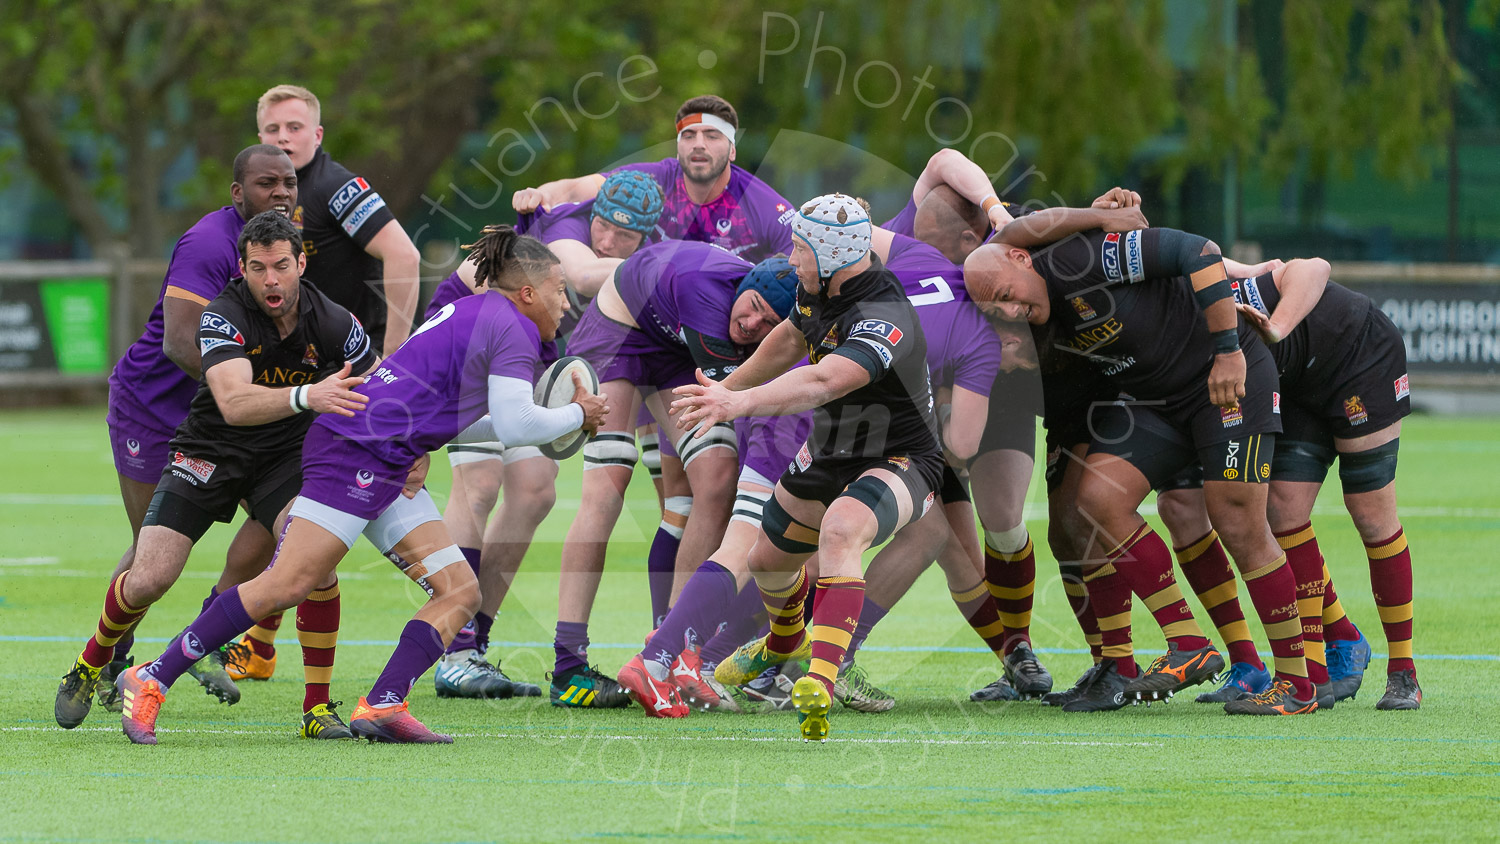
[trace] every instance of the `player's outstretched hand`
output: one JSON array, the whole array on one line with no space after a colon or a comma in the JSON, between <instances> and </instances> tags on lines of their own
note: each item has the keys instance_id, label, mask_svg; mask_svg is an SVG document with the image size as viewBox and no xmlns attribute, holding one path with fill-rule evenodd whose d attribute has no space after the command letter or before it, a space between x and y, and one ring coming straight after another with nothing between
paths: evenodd
<instances>
[{"instance_id":1,"label":"player's outstretched hand","mask_svg":"<svg viewBox=\"0 0 1500 844\"><path fill-rule=\"evenodd\" d=\"M512 200L513 209L521 214L532 213L539 209L547 210L544 200L544 194L537 188L524 188L514 194Z\"/></svg>"},{"instance_id":2,"label":"player's outstretched hand","mask_svg":"<svg viewBox=\"0 0 1500 844\"><path fill-rule=\"evenodd\" d=\"M401 494L408 499L413 499L423 486L430 467L430 455L424 454L415 461L410 469Z\"/></svg>"},{"instance_id":3,"label":"player's outstretched hand","mask_svg":"<svg viewBox=\"0 0 1500 844\"><path fill-rule=\"evenodd\" d=\"M1276 328L1269 317L1251 305L1241 303L1237 303L1235 307L1246 322L1261 338L1268 346L1279 342L1282 338L1280 330Z\"/></svg>"},{"instance_id":4,"label":"player's outstretched hand","mask_svg":"<svg viewBox=\"0 0 1500 844\"><path fill-rule=\"evenodd\" d=\"M1125 232L1148 228L1150 224L1139 206L1120 207L1111 209L1107 208L1102 209L1104 221L1100 228L1106 232Z\"/></svg>"},{"instance_id":5,"label":"player's outstretched hand","mask_svg":"<svg viewBox=\"0 0 1500 844\"><path fill-rule=\"evenodd\" d=\"M355 412L364 410L368 401L366 397L353 390L365 382L365 378L361 376L350 376L352 365L347 361L339 372L312 385L307 394L307 401L310 408L319 414L334 413L347 417L353 417Z\"/></svg>"},{"instance_id":6,"label":"player's outstretched hand","mask_svg":"<svg viewBox=\"0 0 1500 844\"><path fill-rule=\"evenodd\" d=\"M701 369L695 369L696 384L677 387L673 392L682 397L673 401L670 411L677 419L677 427L681 430L697 429L693 438L701 438L715 423L732 421L742 415L737 408L741 394L729 390L720 383L707 378Z\"/></svg>"},{"instance_id":7,"label":"player's outstretched hand","mask_svg":"<svg viewBox=\"0 0 1500 844\"><path fill-rule=\"evenodd\" d=\"M1223 408L1232 408L1238 405L1239 399L1245 397L1246 364L1243 351L1237 350L1230 353L1216 354L1208 380L1208 386L1212 403Z\"/></svg>"},{"instance_id":8,"label":"player's outstretched hand","mask_svg":"<svg viewBox=\"0 0 1500 844\"><path fill-rule=\"evenodd\" d=\"M574 372L572 376L575 386L575 392L572 402L580 405L584 413L584 419L581 429L590 436L594 435L603 423L610 410L603 395L595 395L587 388L578 372Z\"/></svg>"},{"instance_id":9,"label":"player's outstretched hand","mask_svg":"<svg viewBox=\"0 0 1500 844\"><path fill-rule=\"evenodd\" d=\"M1139 207L1142 203L1139 193L1116 186L1111 189L1093 201L1091 207L1099 209L1105 209Z\"/></svg>"}]
</instances>

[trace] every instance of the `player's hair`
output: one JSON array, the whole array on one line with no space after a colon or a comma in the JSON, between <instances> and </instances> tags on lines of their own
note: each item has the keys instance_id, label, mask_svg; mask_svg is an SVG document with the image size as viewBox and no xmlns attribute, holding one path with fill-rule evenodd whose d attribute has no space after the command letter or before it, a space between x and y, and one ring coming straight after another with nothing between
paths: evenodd
<instances>
[{"instance_id":1,"label":"player's hair","mask_svg":"<svg viewBox=\"0 0 1500 844\"><path fill-rule=\"evenodd\" d=\"M476 267L475 279L476 287L481 285L500 290L518 290L549 272L552 267L560 263L559 259L546 245L536 238L519 234L511 225L491 225L484 228L478 241L462 248L469 250Z\"/></svg>"},{"instance_id":2,"label":"player's hair","mask_svg":"<svg viewBox=\"0 0 1500 844\"><path fill-rule=\"evenodd\" d=\"M232 175L234 183L243 185L248 167L252 159L262 155L277 156L285 156L286 154L282 149L276 146L267 144L255 144L245 148L237 154L233 162Z\"/></svg>"},{"instance_id":3,"label":"player's hair","mask_svg":"<svg viewBox=\"0 0 1500 844\"><path fill-rule=\"evenodd\" d=\"M305 87L287 84L282 84L271 88L261 95L257 103L256 120L258 128L262 116L267 109L273 105L289 99L299 99L306 103L311 113L312 122L314 127L321 123L321 109L319 99Z\"/></svg>"},{"instance_id":4,"label":"player's hair","mask_svg":"<svg viewBox=\"0 0 1500 844\"><path fill-rule=\"evenodd\" d=\"M737 130L739 126L737 113L733 106L723 98L715 95L704 95L691 98L684 102L678 110L674 121L681 121L686 115L702 113L711 114L724 120Z\"/></svg>"},{"instance_id":5,"label":"player's hair","mask_svg":"<svg viewBox=\"0 0 1500 844\"><path fill-rule=\"evenodd\" d=\"M982 239L989 227L988 218L980 207L961 195L948 185L941 184L934 187L924 199L922 205L932 203L931 208L937 215L939 224L945 229L950 229L958 225L968 228Z\"/></svg>"},{"instance_id":6,"label":"player's hair","mask_svg":"<svg viewBox=\"0 0 1500 844\"><path fill-rule=\"evenodd\" d=\"M277 211L269 210L257 215L247 222L238 239L237 248L241 260L248 260L247 249L249 244L253 244L268 248L279 242L290 242L293 256L303 252L303 241L301 233L289 219Z\"/></svg>"}]
</instances>

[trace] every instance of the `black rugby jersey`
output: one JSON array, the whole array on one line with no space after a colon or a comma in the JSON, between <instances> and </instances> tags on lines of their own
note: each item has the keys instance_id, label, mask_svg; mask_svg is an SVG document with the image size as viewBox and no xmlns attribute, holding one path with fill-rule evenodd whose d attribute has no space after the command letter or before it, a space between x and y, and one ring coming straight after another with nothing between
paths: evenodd
<instances>
[{"instance_id":1,"label":"black rugby jersey","mask_svg":"<svg viewBox=\"0 0 1500 844\"><path fill-rule=\"evenodd\" d=\"M870 374L871 382L814 410L814 428L809 442L813 455L837 458L878 457L888 454L939 454L924 336L914 309L897 279L873 253L871 268L844 281L837 296L827 297L809 293L799 283L796 304L789 318L801 332L812 364L833 353L859 363Z\"/></svg>"},{"instance_id":2,"label":"black rugby jersey","mask_svg":"<svg viewBox=\"0 0 1500 844\"><path fill-rule=\"evenodd\" d=\"M1380 314L1368 297L1329 281L1320 300L1288 335L1270 346L1283 386L1290 391L1303 384L1312 385L1328 381L1362 350L1360 341L1373 314ZM1237 302L1250 305L1268 316L1275 310L1281 295L1271 274L1267 273L1252 279L1232 280L1231 285Z\"/></svg>"},{"instance_id":3,"label":"black rugby jersey","mask_svg":"<svg viewBox=\"0 0 1500 844\"><path fill-rule=\"evenodd\" d=\"M1213 341L1188 279L1182 276L1176 262L1158 256L1157 242L1161 228L1107 234L1098 229L1084 232L1032 252L1033 268L1045 280L1051 307L1050 320L1059 328L1054 341L1056 351L1084 356L1121 390L1141 398L1168 396L1204 386L1214 359ZM1259 342L1240 320L1241 345Z\"/></svg>"},{"instance_id":4,"label":"black rugby jersey","mask_svg":"<svg viewBox=\"0 0 1500 844\"><path fill-rule=\"evenodd\" d=\"M382 198L367 181L332 159L320 145L309 164L297 171L299 203L291 219L302 231L307 262L304 277L314 282L330 299L354 313L371 335L378 348L382 344L388 311L383 296L383 263L363 250L383 227L394 218Z\"/></svg>"},{"instance_id":5,"label":"black rugby jersey","mask_svg":"<svg viewBox=\"0 0 1500 844\"><path fill-rule=\"evenodd\" d=\"M293 387L313 383L339 371L347 360L352 363L352 374L361 374L370 368L378 356L359 321L304 279L300 284L298 325L282 339L272 319L259 308L244 278L236 278L205 308L198 333L203 372L231 359L249 359L255 385L273 388ZM301 443L316 414L304 412L261 425L233 426L225 421L204 376L191 404L188 416L177 429L173 447L195 446L219 453L255 459L293 448L300 453Z\"/></svg>"}]
</instances>

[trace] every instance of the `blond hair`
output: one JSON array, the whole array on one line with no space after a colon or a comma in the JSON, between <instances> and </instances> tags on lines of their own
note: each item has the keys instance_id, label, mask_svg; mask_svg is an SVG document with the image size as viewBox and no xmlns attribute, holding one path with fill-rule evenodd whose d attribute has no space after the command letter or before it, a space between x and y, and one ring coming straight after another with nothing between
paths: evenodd
<instances>
[{"instance_id":1,"label":"blond hair","mask_svg":"<svg viewBox=\"0 0 1500 844\"><path fill-rule=\"evenodd\" d=\"M272 87L263 94L257 102L256 119L258 126L265 111L270 107L285 100L298 99L306 103L311 113L312 123L314 127L321 123L321 108L318 98L309 90L303 87L289 84L283 84Z\"/></svg>"}]
</instances>

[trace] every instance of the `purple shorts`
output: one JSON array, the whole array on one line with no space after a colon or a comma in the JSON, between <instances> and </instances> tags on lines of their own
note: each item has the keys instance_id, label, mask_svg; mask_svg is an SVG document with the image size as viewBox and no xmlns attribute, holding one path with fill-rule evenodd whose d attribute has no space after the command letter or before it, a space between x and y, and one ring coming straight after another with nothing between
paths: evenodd
<instances>
[{"instance_id":1,"label":"purple shorts","mask_svg":"<svg viewBox=\"0 0 1500 844\"><path fill-rule=\"evenodd\" d=\"M369 521L378 518L401 493L411 466L397 466L384 461L356 442L343 438L316 423L310 429L303 447L303 483L300 496Z\"/></svg>"},{"instance_id":2,"label":"purple shorts","mask_svg":"<svg viewBox=\"0 0 1500 844\"><path fill-rule=\"evenodd\" d=\"M665 390L693 382L694 365L685 350L664 347L642 331L611 320L594 307L584 314L568 343L567 353L585 358L594 366L601 383L616 380L624 380L643 390Z\"/></svg>"},{"instance_id":3,"label":"purple shorts","mask_svg":"<svg viewBox=\"0 0 1500 844\"><path fill-rule=\"evenodd\" d=\"M747 417L735 421L741 468L752 470L769 480L772 486L787 469L811 433L813 420L810 412L790 416L770 417Z\"/></svg>"},{"instance_id":4,"label":"purple shorts","mask_svg":"<svg viewBox=\"0 0 1500 844\"><path fill-rule=\"evenodd\" d=\"M115 466L119 474L134 481L155 487L170 459L169 443L175 433L172 428L163 429L163 424L136 402L133 397L112 385L106 418Z\"/></svg>"}]
</instances>

